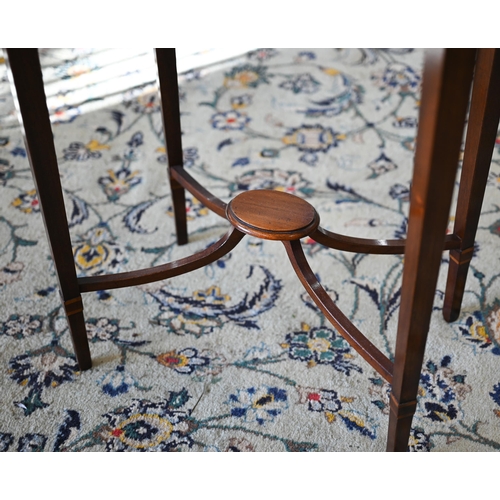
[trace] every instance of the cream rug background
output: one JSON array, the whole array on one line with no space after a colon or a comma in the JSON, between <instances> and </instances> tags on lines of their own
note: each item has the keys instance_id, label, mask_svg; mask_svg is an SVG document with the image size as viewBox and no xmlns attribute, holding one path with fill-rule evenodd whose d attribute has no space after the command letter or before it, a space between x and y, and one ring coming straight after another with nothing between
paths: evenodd
<instances>
[{"instance_id":1,"label":"cream rug background","mask_svg":"<svg viewBox=\"0 0 500 500\"><path fill-rule=\"evenodd\" d=\"M84 295L84 303L94 367L84 374L77 371L23 143L4 76L1 83L0 180L0 450L9 451L384 451L387 431L389 387L335 332L308 298L291 268L281 243L247 238L228 256L200 271L148 286ZM371 238L404 237L424 51L407 49L260 49L222 63L182 74L180 80L185 167L212 192L226 201L243 190L261 188L285 190L309 200L320 213L322 226L336 232ZM154 60L151 52L43 49L41 53L77 267L80 275L131 270L180 258L208 246L225 232L229 225L188 196L190 244L176 247L158 103L150 71ZM444 253L410 447L411 451L494 451L500 448L498 421L500 414L500 297L498 239L500 235L500 155L495 152L462 313L457 323L447 324L440 316L447 258ZM368 256L338 252L305 240L303 244L312 267L346 315L389 356L393 355L402 267L400 256Z\"/></svg>"}]
</instances>

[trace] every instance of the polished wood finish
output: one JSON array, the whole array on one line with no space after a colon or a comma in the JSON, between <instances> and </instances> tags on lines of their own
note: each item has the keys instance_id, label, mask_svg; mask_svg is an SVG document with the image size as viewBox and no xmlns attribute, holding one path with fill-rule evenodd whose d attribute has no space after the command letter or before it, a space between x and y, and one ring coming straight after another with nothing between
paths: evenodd
<instances>
[{"instance_id":1,"label":"polished wood finish","mask_svg":"<svg viewBox=\"0 0 500 500\"><path fill-rule=\"evenodd\" d=\"M443 315L446 321L454 321L459 317L469 265L473 254L475 237L480 215L500 118L500 52L495 49L479 49L475 71L470 113L468 123L462 171L460 180L455 220L453 233L461 240L460 247L450 252L450 261L443 310Z\"/></svg>"},{"instance_id":2,"label":"polished wood finish","mask_svg":"<svg viewBox=\"0 0 500 500\"><path fill-rule=\"evenodd\" d=\"M430 52L426 58L407 240L377 240L345 236L320 228L318 214L312 205L296 196L271 190L259 190L240 194L227 204L199 184L183 167L178 88L174 49L156 49L162 112L168 160L168 176L170 180L178 244L187 243L185 189L233 226L220 240L201 252L179 260L151 268L110 275L77 278L73 258L41 72L36 49L7 49L7 55L24 125L26 145L58 278L59 284L77 359L82 370L91 367L90 353L86 336L81 293L105 289L134 286L177 276L209 264L232 250L246 234L265 239L282 241L294 270L307 292L329 321L359 354L392 385L387 451L407 451L409 437L440 263L443 250L451 250L450 275L445 303L445 317L454 318L459 308L467 271L467 261L471 255L492 150L500 111L499 97L494 93L499 77L497 50L479 49L456 224L454 234L445 235L476 54L476 49L435 50ZM300 241L306 235L324 246L342 251L378 254L405 254L405 260L395 357L393 362L365 337L340 310L321 285L307 262Z\"/></svg>"},{"instance_id":3,"label":"polished wood finish","mask_svg":"<svg viewBox=\"0 0 500 500\"><path fill-rule=\"evenodd\" d=\"M285 248L294 270L299 278L304 287L316 304L338 331L360 355L390 383L392 381L393 363L372 343L367 339L339 309L318 281L315 275L311 269L303 252L300 241L296 240L292 241L284 241Z\"/></svg>"},{"instance_id":4,"label":"polished wood finish","mask_svg":"<svg viewBox=\"0 0 500 500\"><path fill-rule=\"evenodd\" d=\"M155 52L156 56L159 88L159 94L161 102L164 135L168 161L168 172L171 191L177 239L177 244L182 245L188 243L185 189L172 174L172 167L183 168L183 158L178 81L175 48L157 48Z\"/></svg>"},{"instance_id":5,"label":"polished wood finish","mask_svg":"<svg viewBox=\"0 0 500 500\"><path fill-rule=\"evenodd\" d=\"M457 168L472 79L476 51L472 49L429 50L424 67L421 104L410 205L410 211L395 355L395 362L390 403L390 412L387 451L406 451L414 412L425 347L430 321Z\"/></svg>"},{"instance_id":6,"label":"polished wood finish","mask_svg":"<svg viewBox=\"0 0 500 500\"><path fill-rule=\"evenodd\" d=\"M47 107L43 79L37 49L6 49L8 72L12 85L15 102L21 116L21 122L29 161L39 200L40 207L56 272L63 304L66 312L74 349L78 364L82 371L91 368L91 360L84 319L81 297L78 285L60 179L49 114ZM76 303L81 305L76 311L72 305Z\"/></svg>"},{"instance_id":7,"label":"polished wood finish","mask_svg":"<svg viewBox=\"0 0 500 500\"><path fill-rule=\"evenodd\" d=\"M316 231L310 235L311 239L327 247L342 251L360 253L385 255L394 254L405 254L406 239L382 239L378 240L347 236L332 232L320 227ZM444 247L445 250L455 249L460 247L460 240L455 234L450 234L445 236Z\"/></svg>"},{"instance_id":8,"label":"polished wood finish","mask_svg":"<svg viewBox=\"0 0 500 500\"><path fill-rule=\"evenodd\" d=\"M136 286L144 284L167 279L187 273L205 266L219 259L228 253L237 245L244 235L244 234L232 227L224 237L204 250L182 259L150 268L128 272L105 275L78 278L79 289L82 293L100 290Z\"/></svg>"},{"instance_id":9,"label":"polished wood finish","mask_svg":"<svg viewBox=\"0 0 500 500\"><path fill-rule=\"evenodd\" d=\"M224 219L226 218L226 210L227 204L215 196L202 186L186 171L182 168L176 167L172 167L171 172L172 177L182 186L190 191L198 200L202 201L205 206Z\"/></svg>"},{"instance_id":10,"label":"polished wood finish","mask_svg":"<svg viewBox=\"0 0 500 500\"><path fill-rule=\"evenodd\" d=\"M254 190L244 192L236 196L228 205L226 211L227 218L234 227L247 234L264 239L287 241L300 239L312 233L319 225L319 216L313 206L303 199L288 193L270 190Z\"/></svg>"}]
</instances>

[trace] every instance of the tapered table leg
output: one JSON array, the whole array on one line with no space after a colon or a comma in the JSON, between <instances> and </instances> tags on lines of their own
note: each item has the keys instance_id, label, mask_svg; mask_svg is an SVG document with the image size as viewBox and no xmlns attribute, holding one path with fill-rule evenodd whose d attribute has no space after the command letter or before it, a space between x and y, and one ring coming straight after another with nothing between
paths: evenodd
<instances>
[{"instance_id":1,"label":"tapered table leg","mask_svg":"<svg viewBox=\"0 0 500 500\"><path fill-rule=\"evenodd\" d=\"M37 192L40 207L57 275L62 300L68 320L69 328L76 356L80 369L85 370L92 366L83 313L83 305L78 285L70 237L52 132L37 49L6 49L9 76L13 84L12 89L17 106L22 114L22 125L27 152Z\"/></svg>"},{"instance_id":2,"label":"tapered table leg","mask_svg":"<svg viewBox=\"0 0 500 500\"><path fill-rule=\"evenodd\" d=\"M171 167L183 167L183 161L179 98L178 80L175 49L171 48L156 48L156 55L161 101L162 117L169 169L169 176L178 245L186 244L188 240L187 230L185 190L178 181L171 176Z\"/></svg>"},{"instance_id":3,"label":"tapered table leg","mask_svg":"<svg viewBox=\"0 0 500 500\"><path fill-rule=\"evenodd\" d=\"M467 108L475 57L475 49L449 49L445 50L432 50L427 53L423 76L422 105L420 115L410 207L408 233L404 265L401 302L397 335L391 398L387 451L406 451L413 417L416 407L416 398L445 236Z\"/></svg>"},{"instance_id":4,"label":"tapered table leg","mask_svg":"<svg viewBox=\"0 0 500 500\"><path fill-rule=\"evenodd\" d=\"M464 157L458 196L457 207L453 233L461 238L461 245L459 249L450 251L450 259L443 311L443 315L446 321L454 321L459 317L469 265L473 254L475 238L499 123L500 111L500 51L496 49L479 49L475 70L471 104L466 139Z\"/></svg>"}]
</instances>

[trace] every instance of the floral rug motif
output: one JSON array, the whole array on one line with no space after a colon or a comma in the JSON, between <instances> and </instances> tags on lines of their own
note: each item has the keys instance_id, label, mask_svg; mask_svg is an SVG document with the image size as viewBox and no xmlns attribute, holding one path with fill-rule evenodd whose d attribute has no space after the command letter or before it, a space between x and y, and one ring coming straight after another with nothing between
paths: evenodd
<instances>
[{"instance_id":1,"label":"floral rug motif","mask_svg":"<svg viewBox=\"0 0 500 500\"><path fill-rule=\"evenodd\" d=\"M281 243L248 237L228 255L205 268L163 282L84 295L85 318L94 365L90 371L78 372L26 154L2 63L0 91L0 451L383 451L386 443L390 386L343 340L310 299L293 272ZM420 95L424 51L411 49L259 49L216 65L186 72L179 76L185 169L225 202L247 189L275 189L307 199L319 212L322 226L334 232L369 238L396 238L405 236ZM41 55L77 271L80 277L138 269L171 261L206 248L225 233L229 225L188 194L187 212L190 243L176 246L159 103L150 69L155 62L151 51L129 53L100 50L42 49ZM495 149L461 316L450 325L441 316L448 255L444 254L410 442L410 451L496 451L500 449L500 253L500 148ZM393 357L403 263L402 256L371 256L330 250L306 238L302 244L313 270L341 310L389 357Z\"/></svg>"}]
</instances>

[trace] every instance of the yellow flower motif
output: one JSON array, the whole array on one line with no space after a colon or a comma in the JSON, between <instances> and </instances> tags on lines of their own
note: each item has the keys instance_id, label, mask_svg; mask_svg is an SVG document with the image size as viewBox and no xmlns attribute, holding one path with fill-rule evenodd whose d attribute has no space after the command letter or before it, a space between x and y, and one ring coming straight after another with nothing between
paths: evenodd
<instances>
[{"instance_id":1,"label":"yellow flower motif","mask_svg":"<svg viewBox=\"0 0 500 500\"><path fill-rule=\"evenodd\" d=\"M331 423L335 421L336 419L336 417L334 413L327 411L325 413L326 420L327 418L328 423Z\"/></svg>"},{"instance_id":2,"label":"yellow flower motif","mask_svg":"<svg viewBox=\"0 0 500 500\"><path fill-rule=\"evenodd\" d=\"M167 440L171 435L173 430L173 426L168 420L153 414L141 414L137 413L120 423L120 425L111 432L112 436L116 437L122 441L125 444L133 448L140 449L148 448L156 446L162 442ZM151 439L144 441L139 441L133 438L135 434L134 429L139 426L145 423L149 423L151 427L157 430L151 437Z\"/></svg>"},{"instance_id":3,"label":"yellow flower motif","mask_svg":"<svg viewBox=\"0 0 500 500\"><path fill-rule=\"evenodd\" d=\"M340 72L340 71L334 68L328 67L322 67L321 70L326 74L330 76L335 76L341 73Z\"/></svg>"},{"instance_id":4,"label":"yellow flower motif","mask_svg":"<svg viewBox=\"0 0 500 500\"><path fill-rule=\"evenodd\" d=\"M343 134L337 134L330 128L325 128L320 125L304 125L291 131L282 138L282 142L287 145L296 146L300 151L315 152L321 151L326 152L330 147L334 147L338 144L338 140L344 140L346 136Z\"/></svg>"},{"instance_id":5,"label":"yellow flower motif","mask_svg":"<svg viewBox=\"0 0 500 500\"><path fill-rule=\"evenodd\" d=\"M99 183L102 187L106 195L110 201L115 201L121 196L129 192L130 190L141 182L140 172L137 170L131 172L128 168L123 167L116 171L110 170L107 171L108 176L99 178Z\"/></svg>"},{"instance_id":6,"label":"yellow flower motif","mask_svg":"<svg viewBox=\"0 0 500 500\"><path fill-rule=\"evenodd\" d=\"M201 290L195 291L193 295L196 300L201 301L208 302L212 304L223 304L230 300L230 296L222 294L220 288L217 286L212 286L205 290Z\"/></svg>"},{"instance_id":7,"label":"yellow flower motif","mask_svg":"<svg viewBox=\"0 0 500 500\"><path fill-rule=\"evenodd\" d=\"M435 411L434 414L437 415L442 422L450 421L453 419L445 412L441 412Z\"/></svg>"},{"instance_id":8,"label":"yellow flower motif","mask_svg":"<svg viewBox=\"0 0 500 500\"><path fill-rule=\"evenodd\" d=\"M186 356L176 352L175 350L162 354L157 357L158 362L163 365L169 367L180 368L186 366L189 362L189 360Z\"/></svg>"},{"instance_id":9,"label":"yellow flower motif","mask_svg":"<svg viewBox=\"0 0 500 500\"><path fill-rule=\"evenodd\" d=\"M37 197L36 188L21 194L13 200L11 204L25 213L31 213L34 211L40 211L39 202Z\"/></svg>"},{"instance_id":10,"label":"yellow flower motif","mask_svg":"<svg viewBox=\"0 0 500 500\"><path fill-rule=\"evenodd\" d=\"M410 435L408 443L408 447L411 449L419 444L418 440L416 438L413 434L410 434Z\"/></svg>"},{"instance_id":11,"label":"yellow flower motif","mask_svg":"<svg viewBox=\"0 0 500 500\"><path fill-rule=\"evenodd\" d=\"M481 322L477 321L470 326L469 330L470 334L473 339L477 339L483 341L488 341L488 336L486 330L484 326Z\"/></svg>"},{"instance_id":12,"label":"yellow flower motif","mask_svg":"<svg viewBox=\"0 0 500 500\"><path fill-rule=\"evenodd\" d=\"M353 402L355 398L353 397L347 397L341 396L340 399L341 402L347 403L351 403Z\"/></svg>"},{"instance_id":13,"label":"yellow flower motif","mask_svg":"<svg viewBox=\"0 0 500 500\"><path fill-rule=\"evenodd\" d=\"M96 140L91 140L86 146L86 148L93 152L101 150L109 150L111 147L109 145L103 144Z\"/></svg>"},{"instance_id":14,"label":"yellow flower motif","mask_svg":"<svg viewBox=\"0 0 500 500\"><path fill-rule=\"evenodd\" d=\"M123 189L128 188L128 183L135 177L140 174L138 170L134 171L130 173L127 177L123 178L118 177L116 173L112 170L108 170L107 172L112 182L114 191L117 191L118 189L122 190Z\"/></svg>"},{"instance_id":15,"label":"yellow flower motif","mask_svg":"<svg viewBox=\"0 0 500 500\"><path fill-rule=\"evenodd\" d=\"M247 103L237 102L236 101L231 103L231 107L235 110L243 109L243 108L247 107Z\"/></svg>"},{"instance_id":16,"label":"yellow flower motif","mask_svg":"<svg viewBox=\"0 0 500 500\"><path fill-rule=\"evenodd\" d=\"M87 232L81 242L77 243L73 248L73 252L75 263L79 269L86 272L91 271L99 271L104 269L111 270L116 270L125 257L123 251L120 246L110 241L111 236L108 230L102 227L97 227Z\"/></svg>"},{"instance_id":17,"label":"yellow flower motif","mask_svg":"<svg viewBox=\"0 0 500 500\"><path fill-rule=\"evenodd\" d=\"M241 70L243 71L237 72L229 77L225 77L223 85L227 88L246 88L250 86L259 80L259 75L257 72L250 70Z\"/></svg>"},{"instance_id":18,"label":"yellow flower motif","mask_svg":"<svg viewBox=\"0 0 500 500\"><path fill-rule=\"evenodd\" d=\"M307 344L308 347L313 351L321 352L325 352L329 350L331 343L327 340L328 339L315 337L315 338L309 340Z\"/></svg>"},{"instance_id":19,"label":"yellow flower motif","mask_svg":"<svg viewBox=\"0 0 500 500\"><path fill-rule=\"evenodd\" d=\"M105 260L109 252L105 246L101 244L94 246L85 243L75 249L74 256L77 264L80 268L85 270L92 269L101 265Z\"/></svg>"}]
</instances>

